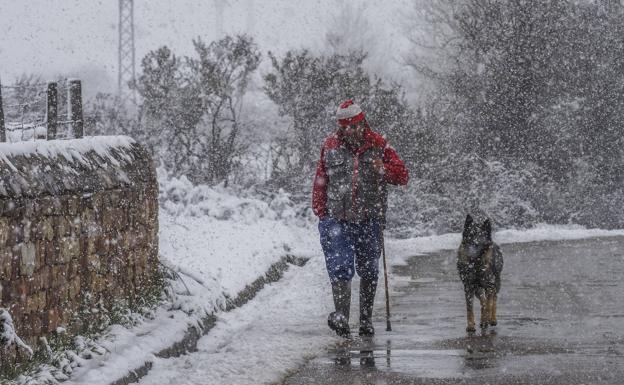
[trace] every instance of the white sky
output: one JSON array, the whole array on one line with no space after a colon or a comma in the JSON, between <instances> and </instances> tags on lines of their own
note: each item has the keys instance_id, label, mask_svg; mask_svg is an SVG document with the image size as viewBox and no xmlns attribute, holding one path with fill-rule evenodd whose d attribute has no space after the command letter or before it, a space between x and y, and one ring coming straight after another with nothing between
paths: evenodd
<instances>
[{"instance_id":1,"label":"white sky","mask_svg":"<svg viewBox=\"0 0 624 385\"><path fill-rule=\"evenodd\" d=\"M118 0L0 0L0 76L6 84L22 73L38 73L49 79L59 74L85 79L91 83L87 88L109 91L116 90ZM322 48L326 27L336 17L342 0L227 0L222 27L226 33L250 32L258 42L262 51L282 52L291 47ZM167 44L179 55L190 54L192 47L191 39L200 36L209 42L216 37L215 8L212 0L135 0L135 17L137 60L137 72L140 68L140 60L148 51ZM386 50L381 56L398 56L395 49L396 35L401 33L397 17L399 4L405 6L407 0L381 2L377 1L356 0L352 3L365 7L369 23L376 27L381 42L376 44Z\"/></svg>"}]
</instances>

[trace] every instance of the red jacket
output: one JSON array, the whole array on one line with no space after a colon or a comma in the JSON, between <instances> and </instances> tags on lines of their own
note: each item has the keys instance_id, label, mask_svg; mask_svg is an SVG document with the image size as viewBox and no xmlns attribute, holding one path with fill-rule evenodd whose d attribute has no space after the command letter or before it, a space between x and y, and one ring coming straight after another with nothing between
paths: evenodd
<instances>
[{"instance_id":1,"label":"red jacket","mask_svg":"<svg viewBox=\"0 0 624 385\"><path fill-rule=\"evenodd\" d=\"M364 134L364 144L354 152L354 156L359 156L368 149L373 148L383 149L383 161L385 171L383 175L383 180L389 184L398 185L406 185L409 178L408 171L403 162L395 151L381 135L367 128ZM343 142L340 138L338 134L334 134L326 139L322 147L319 161L317 167L313 186L312 205L315 215L321 218L326 215L326 209L327 195L326 191L328 179L325 164L325 155L326 151L343 146ZM357 173L357 168L358 162L354 162L354 174ZM352 185L352 189L358 187Z\"/></svg>"}]
</instances>

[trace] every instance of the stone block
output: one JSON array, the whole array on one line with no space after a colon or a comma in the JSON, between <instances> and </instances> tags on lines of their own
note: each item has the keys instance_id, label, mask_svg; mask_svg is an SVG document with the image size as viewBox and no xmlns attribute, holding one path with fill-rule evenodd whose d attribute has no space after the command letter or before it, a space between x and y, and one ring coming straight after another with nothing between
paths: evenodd
<instances>
[{"instance_id":1,"label":"stone block","mask_svg":"<svg viewBox=\"0 0 624 385\"><path fill-rule=\"evenodd\" d=\"M20 303L21 302L12 301L9 306L8 308L9 312L14 320L16 319L20 319L24 313L24 304Z\"/></svg>"},{"instance_id":2,"label":"stone block","mask_svg":"<svg viewBox=\"0 0 624 385\"><path fill-rule=\"evenodd\" d=\"M90 254L86 256L87 260L87 266L86 266L88 271L95 272L99 271L101 265L101 261L102 257L100 255L96 254Z\"/></svg>"},{"instance_id":3,"label":"stone block","mask_svg":"<svg viewBox=\"0 0 624 385\"><path fill-rule=\"evenodd\" d=\"M77 237L81 236L82 229L82 225L81 218L78 216L70 216L69 219L69 224L71 231L72 236Z\"/></svg>"},{"instance_id":4,"label":"stone block","mask_svg":"<svg viewBox=\"0 0 624 385\"><path fill-rule=\"evenodd\" d=\"M81 278L80 276L76 276L69 281L68 290L68 294L69 300L75 303L79 301L78 295L79 296L81 289Z\"/></svg>"},{"instance_id":5,"label":"stone block","mask_svg":"<svg viewBox=\"0 0 624 385\"><path fill-rule=\"evenodd\" d=\"M58 242L59 241L56 240L52 241L45 241L45 257L46 265L51 266L57 264L57 262L59 258L59 253L60 251L58 246Z\"/></svg>"},{"instance_id":6,"label":"stone block","mask_svg":"<svg viewBox=\"0 0 624 385\"><path fill-rule=\"evenodd\" d=\"M125 196L122 190L118 189L109 190L105 196L104 200L105 204L105 208L110 208L108 209L115 208L124 207L124 203L126 202Z\"/></svg>"},{"instance_id":7,"label":"stone block","mask_svg":"<svg viewBox=\"0 0 624 385\"><path fill-rule=\"evenodd\" d=\"M102 213L102 228L104 232L108 234L109 233L115 228L115 221L116 223L115 214L115 209L105 208Z\"/></svg>"},{"instance_id":8,"label":"stone block","mask_svg":"<svg viewBox=\"0 0 624 385\"><path fill-rule=\"evenodd\" d=\"M55 216L60 215L63 211L63 206L62 202L60 198L56 196L43 196L45 197L40 197L35 200L35 211L43 215L48 216Z\"/></svg>"},{"instance_id":9,"label":"stone block","mask_svg":"<svg viewBox=\"0 0 624 385\"><path fill-rule=\"evenodd\" d=\"M66 282L67 266L63 265L56 265L52 266L51 275L51 282L50 286L52 289L62 287Z\"/></svg>"},{"instance_id":10,"label":"stone block","mask_svg":"<svg viewBox=\"0 0 624 385\"><path fill-rule=\"evenodd\" d=\"M109 273L113 275L114 279L119 279L121 273L124 269L124 266L126 266L126 264L123 259L116 257L112 257L109 264L108 273Z\"/></svg>"},{"instance_id":11,"label":"stone block","mask_svg":"<svg viewBox=\"0 0 624 385\"><path fill-rule=\"evenodd\" d=\"M33 235L36 231L36 228L33 232L32 224L31 220L26 217L27 218L22 218L21 223L22 232L23 236L23 242L30 242L33 237Z\"/></svg>"},{"instance_id":12,"label":"stone block","mask_svg":"<svg viewBox=\"0 0 624 385\"><path fill-rule=\"evenodd\" d=\"M135 266L143 268L145 268L147 264L148 258L148 256L147 249L143 248L139 248L134 251L131 255L131 257L134 261Z\"/></svg>"},{"instance_id":13,"label":"stone block","mask_svg":"<svg viewBox=\"0 0 624 385\"><path fill-rule=\"evenodd\" d=\"M56 232L56 237L60 239L64 237L67 237L71 235L71 231L70 220L68 217L64 216L57 216L55 217L54 218L54 225Z\"/></svg>"},{"instance_id":14,"label":"stone block","mask_svg":"<svg viewBox=\"0 0 624 385\"><path fill-rule=\"evenodd\" d=\"M59 256L58 263L67 264L73 259L78 259L80 256L80 239L75 237L65 237L60 240L59 245Z\"/></svg>"},{"instance_id":15,"label":"stone block","mask_svg":"<svg viewBox=\"0 0 624 385\"><path fill-rule=\"evenodd\" d=\"M29 293L33 293L38 292L41 288L38 271L35 271L32 276L27 279L28 291Z\"/></svg>"},{"instance_id":16,"label":"stone block","mask_svg":"<svg viewBox=\"0 0 624 385\"><path fill-rule=\"evenodd\" d=\"M95 254L100 255L104 255L108 254L110 250L111 244L109 237L105 235L103 235L95 238Z\"/></svg>"},{"instance_id":17,"label":"stone block","mask_svg":"<svg viewBox=\"0 0 624 385\"><path fill-rule=\"evenodd\" d=\"M45 265L46 265L46 241L40 239L32 241L35 245L35 263L36 269L38 269Z\"/></svg>"},{"instance_id":18,"label":"stone block","mask_svg":"<svg viewBox=\"0 0 624 385\"><path fill-rule=\"evenodd\" d=\"M29 288L28 281L24 278L20 278L12 282L11 287L11 292L12 290L11 297L12 301L24 303L29 293Z\"/></svg>"},{"instance_id":19,"label":"stone block","mask_svg":"<svg viewBox=\"0 0 624 385\"><path fill-rule=\"evenodd\" d=\"M9 222L9 230L8 228L6 243L5 242L6 247L10 247L21 244L24 238L23 228L19 220L11 219Z\"/></svg>"},{"instance_id":20,"label":"stone block","mask_svg":"<svg viewBox=\"0 0 624 385\"><path fill-rule=\"evenodd\" d=\"M72 259L68 265L67 276L68 280L69 278L70 280L79 275L79 274L81 267L79 259Z\"/></svg>"},{"instance_id":21,"label":"stone block","mask_svg":"<svg viewBox=\"0 0 624 385\"><path fill-rule=\"evenodd\" d=\"M84 208L88 208L96 212L96 213L102 210L102 198L103 192L92 192L94 193L83 194L81 198L81 206Z\"/></svg>"},{"instance_id":22,"label":"stone block","mask_svg":"<svg viewBox=\"0 0 624 385\"><path fill-rule=\"evenodd\" d=\"M83 255L94 254L96 253L96 248L97 240L98 236L87 236L86 239L86 247Z\"/></svg>"},{"instance_id":23,"label":"stone block","mask_svg":"<svg viewBox=\"0 0 624 385\"><path fill-rule=\"evenodd\" d=\"M16 333L23 338L31 334L31 323L32 315L29 313L25 313L20 317L13 317L14 324Z\"/></svg>"},{"instance_id":24,"label":"stone block","mask_svg":"<svg viewBox=\"0 0 624 385\"><path fill-rule=\"evenodd\" d=\"M71 302L69 296L69 292L68 288L69 286L67 282L65 282L55 290L59 291L58 292L58 306L59 304L61 310L64 310L68 305Z\"/></svg>"},{"instance_id":25,"label":"stone block","mask_svg":"<svg viewBox=\"0 0 624 385\"><path fill-rule=\"evenodd\" d=\"M18 280L21 276L20 270L21 258L21 245L15 245L10 248L11 256L11 280Z\"/></svg>"},{"instance_id":26,"label":"stone block","mask_svg":"<svg viewBox=\"0 0 624 385\"><path fill-rule=\"evenodd\" d=\"M89 291L93 294L98 293L96 294L100 294L104 292L106 288L107 283L105 278L98 274L94 274L92 277L89 287Z\"/></svg>"},{"instance_id":27,"label":"stone block","mask_svg":"<svg viewBox=\"0 0 624 385\"><path fill-rule=\"evenodd\" d=\"M46 307L49 308L54 308L60 306L62 296L60 292L58 287L56 288L51 288L47 290L46 299Z\"/></svg>"},{"instance_id":28,"label":"stone block","mask_svg":"<svg viewBox=\"0 0 624 385\"><path fill-rule=\"evenodd\" d=\"M135 266L130 264L128 264L125 270L125 278L127 282L133 282L134 274L135 276L134 270Z\"/></svg>"},{"instance_id":29,"label":"stone block","mask_svg":"<svg viewBox=\"0 0 624 385\"><path fill-rule=\"evenodd\" d=\"M25 308L26 313L32 313L37 312L46 308L46 304L47 298L45 291L41 291L30 294L26 299Z\"/></svg>"},{"instance_id":30,"label":"stone block","mask_svg":"<svg viewBox=\"0 0 624 385\"><path fill-rule=\"evenodd\" d=\"M54 332L59 325L59 312L57 308L53 308L47 310L44 314L42 325L44 332L49 333Z\"/></svg>"},{"instance_id":31,"label":"stone block","mask_svg":"<svg viewBox=\"0 0 624 385\"><path fill-rule=\"evenodd\" d=\"M31 198L23 198L22 200L24 208L23 217L26 218L31 218L34 216L35 212L35 203L33 199Z\"/></svg>"},{"instance_id":32,"label":"stone block","mask_svg":"<svg viewBox=\"0 0 624 385\"><path fill-rule=\"evenodd\" d=\"M35 238L39 240L46 240L51 241L54 237L54 232L53 221L51 217L45 216L38 221L36 225L36 229Z\"/></svg>"},{"instance_id":33,"label":"stone block","mask_svg":"<svg viewBox=\"0 0 624 385\"><path fill-rule=\"evenodd\" d=\"M31 242L21 243L20 275L30 277L33 275L35 269L36 259L36 247L34 243Z\"/></svg>"},{"instance_id":34,"label":"stone block","mask_svg":"<svg viewBox=\"0 0 624 385\"><path fill-rule=\"evenodd\" d=\"M157 218L159 206L157 198L158 197L151 194L149 194L147 198L148 214L150 219L154 219Z\"/></svg>"},{"instance_id":35,"label":"stone block","mask_svg":"<svg viewBox=\"0 0 624 385\"><path fill-rule=\"evenodd\" d=\"M139 204L140 209L138 213L138 222L143 225L148 225L150 221L150 217L149 206L145 201Z\"/></svg>"},{"instance_id":36,"label":"stone block","mask_svg":"<svg viewBox=\"0 0 624 385\"><path fill-rule=\"evenodd\" d=\"M68 304L63 310L63 319L70 333L74 333L78 331L78 326L84 322L90 322L89 319L80 320L79 303L73 301L68 303Z\"/></svg>"},{"instance_id":37,"label":"stone block","mask_svg":"<svg viewBox=\"0 0 624 385\"><path fill-rule=\"evenodd\" d=\"M67 329L71 323L72 313L69 309L62 308L59 312L59 326L61 326Z\"/></svg>"},{"instance_id":38,"label":"stone block","mask_svg":"<svg viewBox=\"0 0 624 385\"><path fill-rule=\"evenodd\" d=\"M14 198L10 199L3 200L4 204L0 207L1 211L0 215L4 217L13 218L19 218L24 215L25 209L21 198Z\"/></svg>"},{"instance_id":39,"label":"stone block","mask_svg":"<svg viewBox=\"0 0 624 385\"><path fill-rule=\"evenodd\" d=\"M10 226L10 222L8 218L0 217L0 248L4 248L4 247L7 243L7 241L9 237Z\"/></svg>"},{"instance_id":40,"label":"stone block","mask_svg":"<svg viewBox=\"0 0 624 385\"><path fill-rule=\"evenodd\" d=\"M31 328L33 336L38 336L42 335L43 327L42 313L40 312L36 312L38 313L32 314L31 324Z\"/></svg>"},{"instance_id":41,"label":"stone block","mask_svg":"<svg viewBox=\"0 0 624 385\"><path fill-rule=\"evenodd\" d=\"M82 226L82 232L89 235L100 234L101 232L101 228L100 224L96 220L96 218L94 210L89 208L85 208L80 214L80 219Z\"/></svg>"},{"instance_id":42,"label":"stone block","mask_svg":"<svg viewBox=\"0 0 624 385\"><path fill-rule=\"evenodd\" d=\"M81 207L81 200L79 197L73 196L69 196L65 198L65 202L67 209L67 213L71 216L75 216L79 214Z\"/></svg>"},{"instance_id":43,"label":"stone block","mask_svg":"<svg viewBox=\"0 0 624 385\"><path fill-rule=\"evenodd\" d=\"M118 233L118 237L121 238L119 242L121 247L125 250L131 249L132 245L132 241L133 237L131 235L132 231L130 230L126 230L128 231L122 231Z\"/></svg>"},{"instance_id":44,"label":"stone block","mask_svg":"<svg viewBox=\"0 0 624 385\"><path fill-rule=\"evenodd\" d=\"M47 266L43 266L35 272L35 274L34 279L37 280L37 284L38 290L46 290L51 287L50 286L50 277L51 267Z\"/></svg>"},{"instance_id":45,"label":"stone block","mask_svg":"<svg viewBox=\"0 0 624 385\"><path fill-rule=\"evenodd\" d=\"M10 249L1 248L0 251L0 280L10 280L12 277L12 261L13 255Z\"/></svg>"},{"instance_id":46,"label":"stone block","mask_svg":"<svg viewBox=\"0 0 624 385\"><path fill-rule=\"evenodd\" d=\"M134 269L134 274L133 279L136 287L142 287L142 281L145 269L144 265L139 264L135 264Z\"/></svg>"}]
</instances>

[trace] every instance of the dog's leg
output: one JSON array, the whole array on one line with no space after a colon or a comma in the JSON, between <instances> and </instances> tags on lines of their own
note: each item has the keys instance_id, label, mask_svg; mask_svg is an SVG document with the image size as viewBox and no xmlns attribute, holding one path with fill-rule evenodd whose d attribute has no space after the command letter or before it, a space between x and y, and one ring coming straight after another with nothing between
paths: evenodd
<instances>
[{"instance_id":1,"label":"dog's leg","mask_svg":"<svg viewBox=\"0 0 624 385\"><path fill-rule=\"evenodd\" d=\"M496 326L497 324L497 318L496 314L497 308L497 293L493 293L491 297L490 298L491 302L490 307L490 325L492 326Z\"/></svg>"},{"instance_id":2,"label":"dog's leg","mask_svg":"<svg viewBox=\"0 0 624 385\"><path fill-rule=\"evenodd\" d=\"M488 298L484 291L479 295L479 299L481 306L481 315L480 326L482 330L488 329L487 328L489 324L490 308Z\"/></svg>"},{"instance_id":3,"label":"dog's leg","mask_svg":"<svg viewBox=\"0 0 624 385\"><path fill-rule=\"evenodd\" d=\"M474 294L473 292L469 290L465 290L465 294L467 313L467 326L466 331L469 333L473 333L476 331L475 326L475 320L473 308L473 300Z\"/></svg>"}]
</instances>

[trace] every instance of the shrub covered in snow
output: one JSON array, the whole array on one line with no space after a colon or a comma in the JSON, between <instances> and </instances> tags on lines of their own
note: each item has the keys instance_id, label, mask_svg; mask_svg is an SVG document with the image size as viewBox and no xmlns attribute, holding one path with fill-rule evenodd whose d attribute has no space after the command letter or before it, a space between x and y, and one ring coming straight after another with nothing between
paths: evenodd
<instances>
[{"instance_id":1,"label":"shrub covered in snow","mask_svg":"<svg viewBox=\"0 0 624 385\"><path fill-rule=\"evenodd\" d=\"M499 162L485 160L476 155L448 157L438 162L428 165L424 174L414 175L407 189L397 189L390 195L389 210L389 228L398 235L409 236L447 232L460 230L466 213L478 209L485 211L499 227L527 226L540 221L540 217L532 202L532 197L540 191L541 187L531 170L522 167L510 168Z\"/></svg>"},{"instance_id":2,"label":"shrub covered in snow","mask_svg":"<svg viewBox=\"0 0 624 385\"><path fill-rule=\"evenodd\" d=\"M230 220L246 223L255 223L260 219L283 220L293 224L305 225L313 221L309 202L294 198L292 194L280 189L276 192L254 188L243 190L236 190L232 188L226 188L221 185L215 186L195 185L185 176L177 177L169 176L164 169L160 168L158 172L160 207L167 213L174 216L206 216L221 220Z\"/></svg>"},{"instance_id":3,"label":"shrub covered in snow","mask_svg":"<svg viewBox=\"0 0 624 385\"><path fill-rule=\"evenodd\" d=\"M33 350L26 344L23 341L17 334L14 327L12 318L10 314L7 309L0 308L0 348L6 348L15 345L27 352L32 356Z\"/></svg>"}]
</instances>

